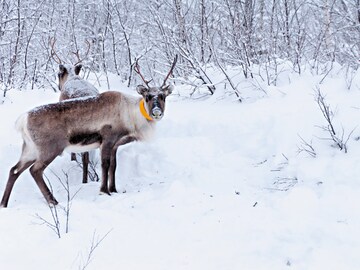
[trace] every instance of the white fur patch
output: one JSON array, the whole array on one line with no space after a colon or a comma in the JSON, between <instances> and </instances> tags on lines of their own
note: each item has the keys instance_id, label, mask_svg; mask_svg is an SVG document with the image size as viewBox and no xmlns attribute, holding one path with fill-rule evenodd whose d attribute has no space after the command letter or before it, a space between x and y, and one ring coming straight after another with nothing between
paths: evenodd
<instances>
[{"instance_id":1,"label":"white fur patch","mask_svg":"<svg viewBox=\"0 0 360 270\"><path fill-rule=\"evenodd\" d=\"M79 144L75 145L71 145L67 146L64 150L68 152L77 153L85 152L99 148L100 144L98 143L92 143L94 144L85 145L81 145Z\"/></svg>"},{"instance_id":2,"label":"white fur patch","mask_svg":"<svg viewBox=\"0 0 360 270\"><path fill-rule=\"evenodd\" d=\"M26 162L31 160L35 160L38 156L38 150L35 144L32 139L27 126L28 122L28 115L29 114L25 113L18 118L15 125L16 125L16 129L20 132L21 132L24 142L25 146L22 153L21 157L21 161Z\"/></svg>"}]
</instances>

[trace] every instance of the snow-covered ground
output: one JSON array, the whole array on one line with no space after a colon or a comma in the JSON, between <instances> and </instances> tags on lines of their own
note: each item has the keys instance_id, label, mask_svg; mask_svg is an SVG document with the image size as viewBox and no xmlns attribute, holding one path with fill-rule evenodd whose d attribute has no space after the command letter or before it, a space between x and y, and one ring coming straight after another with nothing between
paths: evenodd
<instances>
[{"instance_id":1,"label":"snow-covered ground","mask_svg":"<svg viewBox=\"0 0 360 270\"><path fill-rule=\"evenodd\" d=\"M117 186L120 192L111 196L99 195L99 182L81 184L81 170L70 158L67 153L56 159L46 171L60 205L58 209L61 235L60 239L39 217L53 223L51 213L28 170L21 175L15 186L7 209L0 209L0 269L14 270L67 269L190 269L360 269L360 140L360 74L356 75L349 90L343 71L336 67L319 86L324 75L311 75L310 69L300 76L290 72L281 72L277 86L268 87L264 82L241 80L241 71L234 69L229 72L244 97L243 103L234 102L231 97L226 97L222 77L219 72L216 83L218 91L214 97L194 101L183 96L192 90L184 86L178 86L168 101L164 119L159 124L153 141L132 143L118 150ZM8 91L8 97L0 108L1 121L0 146L0 192L4 190L9 170L19 159L21 148L21 137L13 128L16 118L23 112L38 105L56 101L59 95L49 90ZM315 86L320 88L334 113L334 125L340 135L344 132L344 139L353 131L348 140L348 154L333 147L328 134L318 127L327 125L315 100ZM66 205L66 192L56 177L66 179L65 173L69 175L70 193L76 194L71 203L69 232L65 233L66 216L60 207ZM311 145L316 153L314 158L305 151L299 152L299 148L306 148L301 138ZM98 159L97 152L92 157Z\"/></svg>"}]
</instances>

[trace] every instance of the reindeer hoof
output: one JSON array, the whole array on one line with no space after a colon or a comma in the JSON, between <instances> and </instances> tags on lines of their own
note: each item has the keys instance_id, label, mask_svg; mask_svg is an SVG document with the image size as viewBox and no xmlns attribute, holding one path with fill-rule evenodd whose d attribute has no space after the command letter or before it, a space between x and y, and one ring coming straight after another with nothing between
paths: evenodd
<instances>
[{"instance_id":1,"label":"reindeer hoof","mask_svg":"<svg viewBox=\"0 0 360 270\"><path fill-rule=\"evenodd\" d=\"M58 203L56 199L50 199L48 202L48 203L50 207L54 207L54 206L58 205Z\"/></svg>"},{"instance_id":2,"label":"reindeer hoof","mask_svg":"<svg viewBox=\"0 0 360 270\"><path fill-rule=\"evenodd\" d=\"M75 153L71 153L71 161L77 161L76 154Z\"/></svg>"},{"instance_id":3,"label":"reindeer hoof","mask_svg":"<svg viewBox=\"0 0 360 270\"><path fill-rule=\"evenodd\" d=\"M115 187L110 187L109 189L110 193L118 193Z\"/></svg>"},{"instance_id":4,"label":"reindeer hoof","mask_svg":"<svg viewBox=\"0 0 360 270\"><path fill-rule=\"evenodd\" d=\"M59 203L58 202L51 193L49 194L45 197L47 202L50 206L50 207L55 206Z\"/></svg>"},{"instance_id":5,"label":"reindeer hoof","mask_svg":"<svg viewBox=\"0 0 360 270\"><path fill-rule=\"evenodd\" d=\"M108 189L106 188L101 188L99 194L102 195L106 194L107 195L111 196L111 195Z\"/></svg>"}]
</instances>

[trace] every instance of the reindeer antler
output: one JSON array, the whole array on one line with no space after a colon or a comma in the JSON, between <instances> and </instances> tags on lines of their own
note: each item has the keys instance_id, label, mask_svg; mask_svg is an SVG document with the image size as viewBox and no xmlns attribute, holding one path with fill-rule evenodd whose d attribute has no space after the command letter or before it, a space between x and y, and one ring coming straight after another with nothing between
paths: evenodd
<instances>
[{"instance_id":1,"label":"reindeer antler","mask_svg":"<svg viewBox=\"0 0 360 270\"><path fill-rule=\"evenodd\" d=\"M176 64L178 57L178 55L176 55L173 62L171 67L170 70L165 78L163 83L161 87L162 88L165 86L166 82L170 75L170 73L171 75Z\"/></svg>"},{"instance_id":2,"label":"reindeer antler","mask_svg":"<svg viewBox=\"0 0 360 270\"><path fill-rule=\"evenodd\" d=\"M85 41L87 45L87 50L83 59L82 60L79 53L79 49L76 50L76 52L72 52L72 55L73 53L76 57L78 61L78 62L75 63L74 66L84 61L84 58L85 60L88 55L90 50L90 48L91 46L89 41L87 40L85 40Z\"/></svg>"},{"instance_id":3,"label":"reindeer antler","mask_svg":"<svg viewBox=\"0 0 360 270\"><path fill-rule=\"evenodd\" d=\"M59 65L63 63L61 59L57 54L55 51L54 47L55 45L56 39L53 37L51 37L49 41L49 43L51 47L51 56L55 62L59 64Z\"/></svg>"},{"instance_id":4,"label":"reindeer antler","mask_svg":"<svg viewBox=\"0 0 360 270\"><path fill-rule=\"evenodd\" d=\"M140 67L138 63L138 59L137 58L134 66L134 70L141 78L148 88L150 88L149 83L153 80L146 80L143 75L142 75L140 71Z\"/></svg>"}]
</instances>

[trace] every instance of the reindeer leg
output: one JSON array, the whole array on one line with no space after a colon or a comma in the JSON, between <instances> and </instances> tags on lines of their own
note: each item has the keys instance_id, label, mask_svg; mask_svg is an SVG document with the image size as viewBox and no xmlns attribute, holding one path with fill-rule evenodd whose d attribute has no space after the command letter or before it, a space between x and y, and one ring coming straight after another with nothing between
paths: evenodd
<instances>
[{"instance_id":1,"label":"reindeer leg","mask_svg":"<svg viewBox=\"0 0 360 270\"><path fill-rule=\"evenodd\" d=\"M57 200L56 200L46 184L43 178L43 173L46 167L54 160L57 155L55 155L55 156L44 161L39 160L35 162L33 166L30 168L30 172L43 195L48 203L49 204L56 205L58 204Z\"/></svg>"},{"instance_id":2,"label":"reindeer leg","mask_svg":"<svg viewBox=\"0 0 360 270\"><path fill-rule=\"evenodd\" d=\"M76 154L77 153L71 153L71 161L77 161Z\"/></svg>"},{"instance_id":3,"label":"reindeer leg","mask_svg":"<svg viewBox=\"0 0 360 270\"><path fill-rule=\"evenodd\" d=\"M128 135L129 136L124 136L113 148L112 150L110 163L109 180L109 191L117 193L115 181L115 174L117 165L116 160L116 154L118 147L118 146L127 144L136 140L136 137L135 137Z\"/></svg>"},{"instance_id":4,"label":"reindeer leg","mask_svg":"<svg viewBox=\"0 0 360 270\"><path fill-rule=\"evenodd\" d=\"M86 153L82 153L83 172L83 179L82 183L87 183L88 181L88 172L89 156L89 152L84 152Z\"/></svg>"},{"instance_id":5,"label":"reindeer leg","mask_svg":"<svg viewBox=\"0 0 360 270\"><path fill-rule=\"evenodd\" d=\"M19 161L15 166L10 169L8 181L0 204L0 207L7 207L10 195L16 180L17 180L21 173L23 172L35 162L33 161L29 161L25 162Z\"/></svg>"},{"instance_id":6,"label":"reindeer leg","mask_svg":"<svg viewBox=\"0 0 360 270\"><path fill-rule=\"evenodd\" d=\"M114 147L112 150L110 162L109 175L109 191L112 193L117 193L115 181L115 174L117 163L116 164L116 159L117 147Z\"/></svg>"},{"instance_id":7,"label":"reindeer leg","mask_svg":"<svg viewBox=\"0 0 360 270\"><path fill-rule=\"evenodd\" d=\"M100 193L102 193L110 195L110 193L108 187L108 177L110 165L111 156L111 152L112 146L108 144L110 143L105 144L103 143L100 150L101 154L101 158L102 176L102 180L100 189Z\"/></svg>"}]
</instances>

